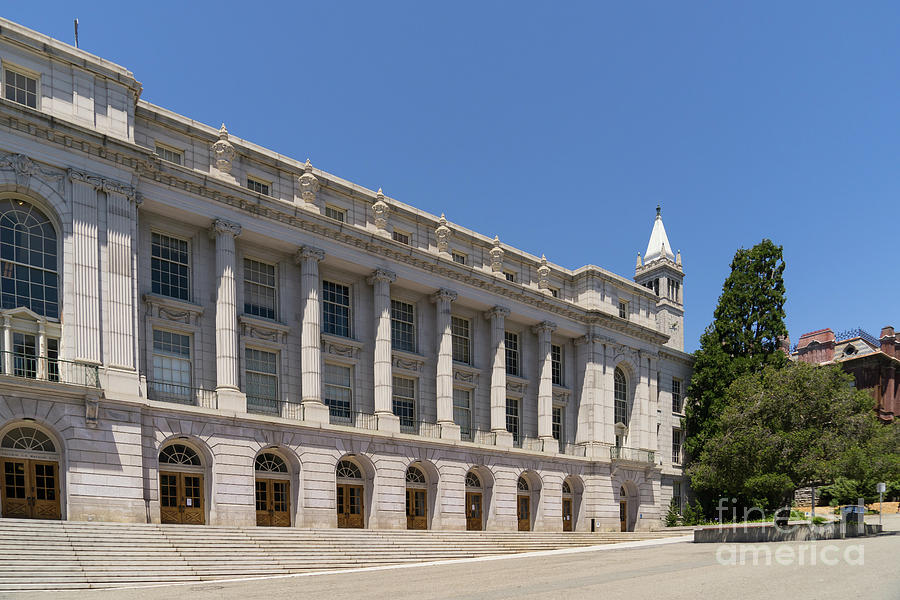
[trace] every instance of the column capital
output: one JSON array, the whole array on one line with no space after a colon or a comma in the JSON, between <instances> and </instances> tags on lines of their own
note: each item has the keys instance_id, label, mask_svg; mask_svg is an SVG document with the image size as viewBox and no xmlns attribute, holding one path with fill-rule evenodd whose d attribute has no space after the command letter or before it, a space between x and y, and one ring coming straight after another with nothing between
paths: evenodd
<instances>
[{"instance_id":1,"label":"column capital","mask_svg":"<svg viewBox=\"0 0 900 600\"><path fill-rule=\"evenodd\" d=\"M546 333L551 335L557 328L557 324L553 322L549 321L543 321L532 327L532 331L536 334Z\"/></svg>"},{"instance_id":2,"label":"column capital","mask_svg":"<svg viewBox=\"0 0 900 600\"><path fill-rule=\"evenodd\" d=\"M379 268L374 271L372 275L368 277L368 283L372 285L377 282L382 282L393 283L396 279L396 273L387 269Z\"/></svg>"},{"instance_id":3,"label":"column capital","mask_svg":"<svg viewBox=\"0 0 900 600\"><path fill-rule=\"evenodd\" d=\"M215 237L219 234L229 234L234 237L240 236L242 229L240 224L216 217L213 221L210 227L210 237Z\"/></svg>"},{"instance_id":4,"label":"column capital","mask_svg":"<svg viewBox=\"0 0 900 600\"><path fill-rule=\"evenodd\" d=\"M451 302L455 301L458 297L458 295L455 291L443 288L438 290L438 291L431 295L431 302L437 303L443 301L447 301Z\"/></svg>"},{"instance_id":5,"label":"column capital","mask_svg":"<svg viewBox=\"0 0 900 600\"><path fill-rule=\"evenodd\" d=\"M307 259L313 259L320 263L325 258L325 253L323 250L310 246L302 246L297 252L295 256L296 263L300 264Z\"/></svg>"},{"instance_id":6,"label":"column capital","mask_svg":"<svg viewBox=\"0 0 900 600\"><path fill-rule=\"evenodd\" d=\"M593 336L587 334L576 338L573 341L576 346L583 345L588 343L594 341Z\"/></svg>"},{"instance_id":7,"label":"column capital","mask_svg":"<svg viewBox=\"0 0 900 600\"><path fill-rule=\"evenodd\" d=\"M499 305L493 307L484 313L486 319L491 320L498 318L507 318L510 314L510 309Z\"/></svg>"}]
</instances>

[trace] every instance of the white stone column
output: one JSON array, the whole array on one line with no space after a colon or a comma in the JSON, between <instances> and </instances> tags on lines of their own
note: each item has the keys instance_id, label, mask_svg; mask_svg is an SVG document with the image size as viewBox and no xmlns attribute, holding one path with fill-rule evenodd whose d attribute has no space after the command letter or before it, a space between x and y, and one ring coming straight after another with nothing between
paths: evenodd
<instances>
[{"instance_id":1,"label":"white stone column","mask_svg":"<svg viewBox=\"0 0 900 600\"><path fill-rule=\"evenodd\" d=\"M390 284L396 280L396 274L386 269L378 268L368 280L373 287L374 293L373 301L375 324L374 381L374 405L379 430L392 431L399 431L399 417L393 414L392 401L392 370L390 296Z\"/></svg>"},{"instance_id":2,"label":"white stone column","mask_svg":"<svg viewBox=\"0 0 900 600\"><path fill-rule=\"evenodd\" d=\"M108 288L104 298L105 309L104 349L104 362L108 367L131 370L136 369L134 349L134 296L132 292L132 284L134 277L132 270L132 246L137 242L132 237L132 228L137 219L136 191L132 187L108 181L103 184L107 195L107 254L105 279Z\"/></svg>"},{"instance_id":3,"label":"white stone column","mask_svg":"<svg viewBox=\"0 0 900 600\"><path fill-rule=\"evenodd\" d=\"M485 318L491 321L491 347L494 353L492 367L490 394L490 419L491 429L495 435L497 446L511 447L513 442L512 434L506 430L506 379L505 334L505 319L510 313L509 309L501 306L496 306L485 313Z\"/></svg>"},{"instance_id":4,"label":"white stone column","mask_svg":"<svg viewBox=\"0 0 900 600\"><path fill-rule=\"evenodd\" d=\"M47 347L48 349L46 330L46 320L41 318L38 323L37 356L38 354L37 367L37 378L43 380L48 378L49 367L47 357Z\"/></svg>"},{"instance_id":5,"label":"white stone column","mask_svg":"<svg viewBox=\"0 0 900 600\"><path fill-rule=\"evenodd\" d=\"M68 173L72 188L73 246L73 296L74 320L67 333L73 336L74 358L79 361L97 364L101 364L100 343L100 300L99 277L98 226L98 196L97 191L103 184L102 178L70 169Z\"/></svg>"},{"instance_id":6,"label":"white stone column","mask_svg":"<svg viewBox=\"0 0 900 600\"><path fill-rule=\"evenodd\" d=\"M241 225L221 219L215 219L210 230L210 236L215 238L217 287L216 302L216 390L219 409L246 412L246 398L240 391L238 385L238 347L235 269L235 237L241 233Z\"/></svg>"},{"instance_id":7,"label":"white stone column","mask_svg":"<svg viewBox=\"0 0 900 600\"><path fill-rule=\"evenodd\" d=\"M458 293L445 289L441 289L432 296L432 300L436 305L436 329L438 344L436 374L436 409L437 421L441 428L441 437L445 439L460 439L460 427L453 422L453 375L452 352L451 302L455 301Z\"/></svg>"},{"instance_id":8,"label":"white stone column","mask_svg":"<svg viewBox=\"0 0 900 600\"><path fill-rule=\"evenodd\" d=\"M555 441L552 436L552 372L551 333L557 329L556 324L549 321L544 321L532 328L538 337L538 355L540 359L540 377L538 391L538 436L544 443L544 449L556 451L559 447L554 447Z\"/></svg>"},{"instance_id":9,"label":"white stone column","mask_svg":"<svg viewBox=\"0 0 900 600\"><path fill-rule=\"evenodd\" d=\"M3 326L3 362L2 366L4 374L12 374L13 370L13 349L11 323L11 317L8 315L3 315L2 328Z\"/></svg>"},{"instance_id":10,"label":"white stone column","mask_svg":"<svg viewBox=\"0 0 900 600\"><path fill-rule=\"evenodd\" d=\"M575 340L578 357L581 388L576 436L576 443L595 447L593 455L598 458L609 459L609 453L602 444L609 441L604 437L604 425L611 416L606 416L606 399L604 364L603 345L600 338L593 334L593 327L589 333Z\"/></svg>"},{"instance_id":11,"label":"white stone column","mask_svg":"<svg viewBox=\"0 0 900 600\"><path fill-rule=\"evenodd\" d=\"M297 252L296 259L301 269L301 291L302 313L301 346L301 375L303 420L324 423L329 422L329 410L322 400L321 310L321 286L319 276L319 264L324 258L324 250L305 245Z\"/></svg>"}]
</instances>

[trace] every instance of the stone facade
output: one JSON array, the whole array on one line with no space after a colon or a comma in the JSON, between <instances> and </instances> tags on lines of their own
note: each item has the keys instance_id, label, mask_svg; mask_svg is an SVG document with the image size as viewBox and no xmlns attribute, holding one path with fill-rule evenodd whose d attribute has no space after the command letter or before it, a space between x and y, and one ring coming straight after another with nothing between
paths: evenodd
<instances>
[{"instance_id":1,"label":"stone facade","mask_svg":"<svg viewBox=\"0 0 900 600\"><path fill-rule=\"evenodd\" d=\"M263 450L284 459L290 524L301 527L338 526L337 463L347 459L359 468L364 527L401 528L408 526L407 467L414 465L424 472L429 529L467 528L467 473L479 476L484 528L559 531L569 515L574 530L619 530L621 509L628 529L657 528L682 475L674 442L692 365L682 340L681 260L665 250L647 256L632 281L593 265L567 269L435 216L229 134L140 100L141 85L123 68L0 18L0 51L5 79L11 70L35 82L35 99L0 98L0 201L18 216L26 209L50 222L59 259L51 275L57 278L59 313L10 293L2 297L4 367L0 376L0 440L14 440L16 430L38 431L52 441L52 451L3 442L0 459L58 462L59 515L64 519L151 522L164 520L161 472L197 474L200 491L193 505L203 523L251 525L259 522L257 458ZM196 463L160 464L160 453L174 443L196 452ZM668 295L652 287L660 279L678 283Z\"/></svg>"}]
</instances>

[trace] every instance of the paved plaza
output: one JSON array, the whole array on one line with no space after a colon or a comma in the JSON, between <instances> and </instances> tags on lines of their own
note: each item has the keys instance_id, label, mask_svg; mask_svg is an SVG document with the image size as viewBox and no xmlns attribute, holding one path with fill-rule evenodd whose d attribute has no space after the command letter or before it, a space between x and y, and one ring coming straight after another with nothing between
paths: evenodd
<instances>
[{"instance_id":1,"label":"paved plaza","mask_svg":"<svg viewBox=\"0 0 900 600\"><path fill-rule=\"evenodd\" d=\"M757 565L749 552L741 561L740 545L697 544L667 540L632 543L638 547L548 553L538 556L466 561L444 564L317 575L124 590L88 591L53 593L53 599L106 599L153 600L185 595L195 600L220 600L254 598L311 598L385 600L480 599L651 598L658 599L743 598L838 599L897 600L900 596L900 516L886 518L887 534L874 537L802 544L796 543L758 545ZM46 592L1 595L15 599L47 598ZM764 547L771 552L771 560L766 560ZM815 564L810 564L812 553L816 556Z\"/></svg>"}]
</instances>

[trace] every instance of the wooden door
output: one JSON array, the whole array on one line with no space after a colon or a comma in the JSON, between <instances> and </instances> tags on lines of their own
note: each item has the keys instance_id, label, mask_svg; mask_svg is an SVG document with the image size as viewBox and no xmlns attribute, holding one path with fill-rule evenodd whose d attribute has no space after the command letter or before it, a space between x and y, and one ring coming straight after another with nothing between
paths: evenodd
<instances>
[{"instance_id":1,"label":"wooden door","mask_svg":"<svg viewBox=\"0 0 900 600\"><path fill-rule=\"evenodd\" d=\"M205 512L202 474L188 473L160 472L160 510L162 523L187 524L205 524Z\"/></svg>"},{"instance_id":2,"label":"wooden door","mask_svg":"<svg viewBox=\"0 0 900 600\"><path fill-rule=\"evenodd\" d=\"M628 531L627 526L627 501L623 500L620 503L620 527L622 532Z\"/></svg>"},{"instance_id":3,"label":"wooden door","mask_svg":"<svg viewBox=\"0 0 900 600\"><path fill-rule=\"evenodd\" d=\"M363 511L363 486L359 485L337 484L337 506L338 528L364 528Z\"/></svg>"},{"instance_id":4,"label":"wooden door","mask_svg":"<svg viewBox=\"0 0 900 600\"><path fill-rule=\"evenodd\" d=\"M256 479L256 514L258 526L275 526L286 527L290 526L290 519L289 480Z\"/></svg>"},{"instance_id":5,"label":"wooden door","mask_svg":"<svg viewBox=\"0 0 900 600\"><path fill-rule=\"evenodd\" d=\"M467 530L472 531L483 531L482 492L466 492L466 520Z\"/></svg>"},{"instance_id":6,"label":"wooden door","mask_svg":"<svg viewBox=\"0 0 900 600\"><path fill-rule=\"evenodd\" d=\"M572 510L573 503L571 498L563 498L562 503L563 529L564 532L569 532L573 531Z\"/></svg>"},{"instance_id":7,"label":"wooden door","mask_svg":"<svg viewBox=\"0 0 900 600\"><path fill-rule=\"evenodd\" d=\"M406 503L407 529L419 530L423 530L427 529L427 492L425 489L411 488L407 488L406 493Z\"/></svg>"},{"instance_id":8,"label":"wooden door","mask_svg":"<svg viewBox=\"0 0 900 600\"><path fill-rule=\"evenodd\" d=\"M517 507L518 529L520 531L530 531L530 496L520 495L517 498Z\"/></svg>"},{"instance_id":9,"label":"wooden door","mask_svg":"<svg viewBox=\"0 0 900 600\"><path fill-rule=\"evenodd\" d=\"M9 518L61 519L61 508L59 494L59 467L57 462L7 458L3 460L3 476L2 497L3 507L2 516Z\"/></svg>"}]
</instances>

